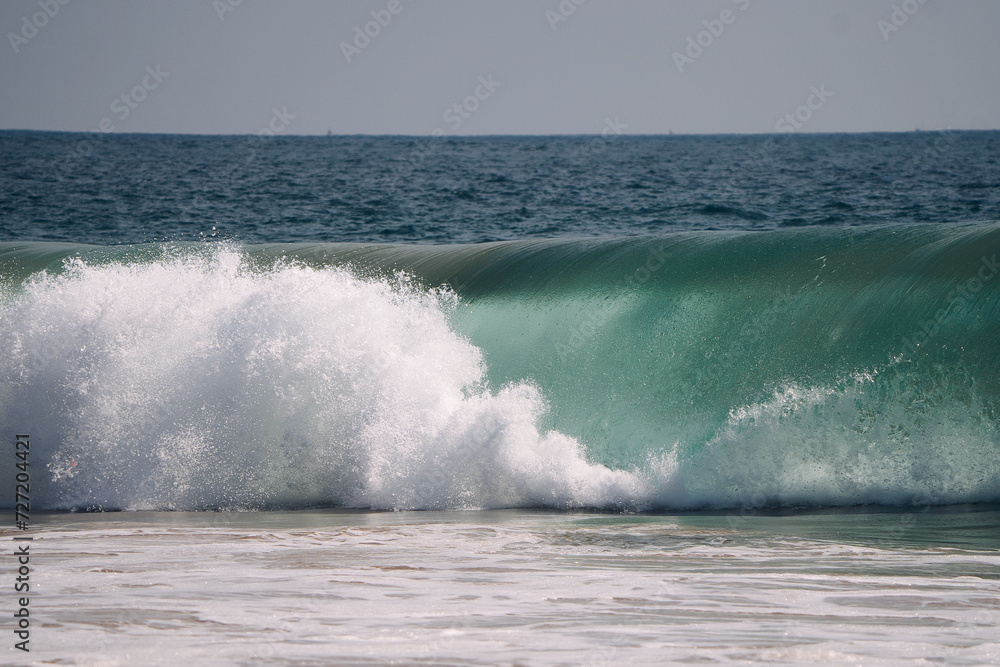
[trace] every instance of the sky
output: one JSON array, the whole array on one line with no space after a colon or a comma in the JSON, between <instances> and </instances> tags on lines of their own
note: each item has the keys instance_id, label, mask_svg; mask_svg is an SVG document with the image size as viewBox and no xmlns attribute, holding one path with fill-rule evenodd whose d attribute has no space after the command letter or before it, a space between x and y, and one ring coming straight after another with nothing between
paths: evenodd
<instances>
[{"instance_id":1,"label":"sky","mask_svg":"<svg viewBox=\"0 0 1000 667\"><path fill-rule=\"evenodd\" d=\"M5 0L0 6L0 129L231 134L405 134L409 135L842 132L1000 128L1000 3L996 0L365 0L177 0L154 2L123 0Z\"/></svg>"}]
</instances>

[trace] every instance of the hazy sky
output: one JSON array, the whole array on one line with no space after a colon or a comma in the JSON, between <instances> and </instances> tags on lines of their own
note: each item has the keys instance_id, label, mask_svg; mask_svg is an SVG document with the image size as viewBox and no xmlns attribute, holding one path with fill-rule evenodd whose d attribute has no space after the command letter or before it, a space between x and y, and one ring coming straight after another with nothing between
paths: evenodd
<instances>
[{"instance_id":1,"label":"hazy sky","mask_svg":"<svg viewBox=\"0 0 1000 667\"><path fill-rule=\"evenodd\" d=\"M192 0L149 2L118 0L4 0L0 8L0 128L130 132L253 133L265 130L289 134L458 134L641 133L814 132L1000 128L1000 3L996 0L761 0L616 1L598 0L344 0Z\"/></svg>"}]
</instances>

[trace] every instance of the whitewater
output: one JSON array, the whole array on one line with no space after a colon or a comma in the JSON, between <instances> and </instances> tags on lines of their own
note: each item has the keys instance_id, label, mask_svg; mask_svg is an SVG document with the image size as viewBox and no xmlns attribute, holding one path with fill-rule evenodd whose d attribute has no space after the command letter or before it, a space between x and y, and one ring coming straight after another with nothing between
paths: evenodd
<instances>
[{"instance_id":1,"label":"whitewater","mask_svg":"<svg viewBox=\"0 0 1000 667\"><path fill-rule=\"evenodd\" d=\"M222 249L203 258L175 258L143 265L91 267L81 261L68 263L64 275L35 277L4 314L14 326L2 334L10 354L4 380L11 393L4 400L8 423L17 420L33 435L51 476L39 498L47 508L174 509L273 507L327 504L385 509L542 505L595 505L640 502L642 482L634 476L585 463L579 442L557 433L540 434L534 424L545 404L539 391L528 382L491 391L483 387L483 353L448 327L447 312L456 307L453 293L417 290L403 276L393 283L358 280L343 270L280 266L262 273L250 271L236 251Z\"/></svg>"}]
</instances>

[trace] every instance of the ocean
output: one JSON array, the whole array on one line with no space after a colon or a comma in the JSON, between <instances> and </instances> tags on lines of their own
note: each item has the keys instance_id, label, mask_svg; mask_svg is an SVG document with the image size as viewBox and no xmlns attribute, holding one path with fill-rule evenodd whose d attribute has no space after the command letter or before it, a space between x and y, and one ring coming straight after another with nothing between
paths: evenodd
<instances>
[{"instance_id":1,"label":"ocean","mask_svg":"<svg viewBox=\"0 0 1000 667\"><path fill-rule=\"evenodd\" d=\"M478 137L474 138L114 135L4 131L0 133L0 406L7 562L9 664L469 665L756 664L997 664L1000 649L1000 132L923 132L869 135Z\"/></svg>"}]
</instances>

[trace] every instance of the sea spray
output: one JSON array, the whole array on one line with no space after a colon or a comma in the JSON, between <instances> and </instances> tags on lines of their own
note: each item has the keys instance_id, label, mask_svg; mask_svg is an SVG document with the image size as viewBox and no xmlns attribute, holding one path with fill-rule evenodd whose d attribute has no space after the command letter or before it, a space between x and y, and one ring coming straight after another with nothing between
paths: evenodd
<instances>
[{"instance_id":1,"label":"sea spray","mask_svg":"<svg viewBox=\"0 0 1000 667\"><path fill-rule=\"evenodd\" d=\"M38 274L5 307L0 339L7 354L2 367L4 423L18 423L39 443L38 460L47 462L49 481L41 483L38 503L45 508L176 509L297 506L333 504L382 508L622 505L637 502L641 485L632 475L585 462L579 442L557 433L540 434L535 425L546 404L538 390L526 382L491 391L483 384L482 352L449 328L448 311L454 308L454 295L445 290L419 290L402 275L393 280L359 280L340 268L316 269L283 262L261 271L251 270L237 250L221 249L209 255L169 257L146 263L93 265L70 259L61 275Z\"/></svg>"}]
</instances>

